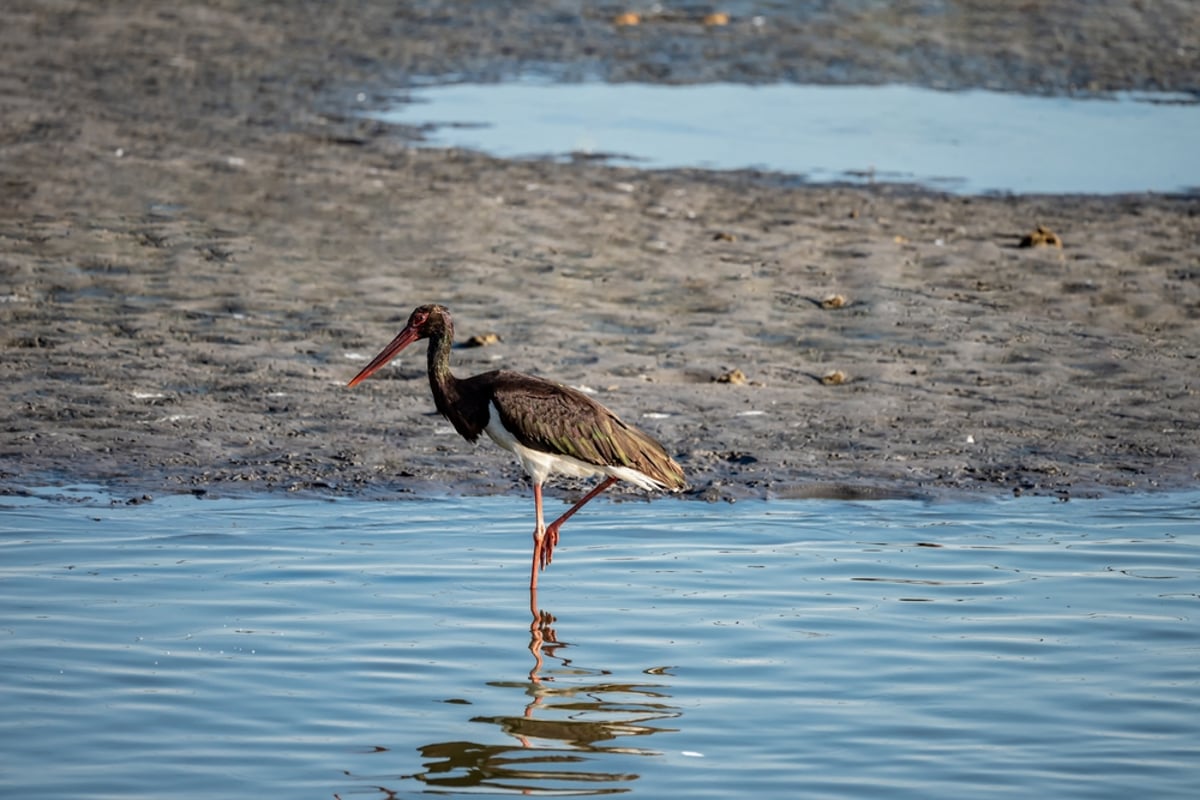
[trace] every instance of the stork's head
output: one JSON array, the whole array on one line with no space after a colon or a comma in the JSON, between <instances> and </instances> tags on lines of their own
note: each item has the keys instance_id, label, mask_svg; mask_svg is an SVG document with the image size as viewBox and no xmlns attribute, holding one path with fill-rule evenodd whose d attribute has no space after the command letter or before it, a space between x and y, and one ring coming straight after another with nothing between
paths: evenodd
<instances>
[{"instance_id":1,"label":"stork's head","mask_svg":"<svg viewBox=\"0 0 1200 800\"><path fill-rule=\"evenodd\" d=\"M409 345L418 340L434 337L442 337L453 338L453 321L447 308L437 304L426 304L413 310L406 325L384 349L347 384L352 387L364 380L392 359Z\"/></svg>"}]
</instances>

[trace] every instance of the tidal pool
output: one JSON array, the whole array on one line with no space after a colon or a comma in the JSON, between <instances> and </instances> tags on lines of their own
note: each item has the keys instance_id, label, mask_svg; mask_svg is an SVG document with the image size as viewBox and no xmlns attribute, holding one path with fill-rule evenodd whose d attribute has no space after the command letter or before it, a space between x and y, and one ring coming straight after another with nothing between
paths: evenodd
<instances>
[{"instance_id":1,"label":"tidal pool","mask_svg":"<svg viewBox=\"0 0 1200 800\"><path fill-rule=\"evenodd\" d=\"M131 505L81 486L0 499L0 795L15 798L349 798L627 794L648 798L797 798L1194 798L1200 766L1200 493L1062 501L1043 498L953 502L808 500L708 504L668 499L648 503L598 501L572 521L532 604L527 590L531 502L521 496L380 502L280 496L209 500L177 495Z\"/></svg>"},{"instance_id":2,"label":"tidal pool","mask_svg":"<svg viewBox=\"0 0 1200 800\"><path fill-rule=\"evenodd\" d=\"M529 79L498 83L451 83L420 86L398 93L381 119L429 128L429 145L471 148L505 158L591 156L652 168L758 169L795 175L814 182L848 181L917 183L956 193L1100 193L1195 191L1200 185L1200 159L1195 142L1200 132L1200 101L1185 94L1124 94L1108 97L1048 97L980 90L943 91L903 85L847 86L710 84L678 85L588 82L558 83Z\"/></svg>"}]
</instances>

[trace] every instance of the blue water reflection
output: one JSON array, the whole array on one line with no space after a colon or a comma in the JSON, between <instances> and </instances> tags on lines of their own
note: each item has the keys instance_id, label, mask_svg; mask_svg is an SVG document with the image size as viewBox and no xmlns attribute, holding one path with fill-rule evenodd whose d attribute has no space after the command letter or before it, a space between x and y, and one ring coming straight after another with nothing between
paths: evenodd
<instances>
[{"instance_id":1,"label":"blue water reflection","mask_svg":"<svg viewBox=\"0 0 1200 800\"><path fill-rule=\"evenodd\" d=\"M558 638L555 616L538 608L530 629L530 650L535 662L526 681L490 681L487 686L505 692L515 704L511 713L470 716L468 721L498 728L512 741L492 745L468 739L435 742L418 747L425 768L410 778L439 789L483 789L525 794L562 793L576 795L608 794L630 791L628 784L638 778L637 772L614 770L613 763L626 761L631 756L659 756L661 751L633 739L676 730L667 723L682 713L670 701L669 686L661 681L667 670L660 668L647 669L645 678L636 682L615 681L607 671L575 667L566 651L570 645Z\"/></svg>"},{"instance_id":2,"label":"blue water reflection","mask_svg":"<svg viewBox=\"0 0 1200 800\"><path fill-rule=\"evenodd\" d=\"M527 590L530 507L526 498L469 498L402 502L322 501L270 496L244 501L169 497L130 507L95 491L66 492L62 498L8 497L0 508L0 795L16 797L369 797L624 793L652 797L814 797L987 798L1023 793L1057 797L1191 797L1200 775L1200 625L1200 494L1060 502L1042 498L956 503L815 501L602 503L572 522L535 598Z\"/></svg>"}]
</instances>

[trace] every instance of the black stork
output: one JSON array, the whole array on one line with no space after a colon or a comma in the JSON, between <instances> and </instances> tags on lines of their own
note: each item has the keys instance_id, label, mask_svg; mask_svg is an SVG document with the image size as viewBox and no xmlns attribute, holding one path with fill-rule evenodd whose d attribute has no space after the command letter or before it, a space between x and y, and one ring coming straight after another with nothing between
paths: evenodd
<instances>
[{"instance_id":1,"label":"black stork","mask_svg":"<svg viewBox=\"0 0 1200 800\"><path fill-rule=\"evenodd\" d=\"M507 370L491 371L462 380L451 374L449 357L454 335L452 317L444 306L432 304L415 308L401 332L347 384L353 388L417 340L428 339L428 375L437 410L451 422L458 433L472 443L484 432L498 445L514 453L533 483L536 517L530 588L535 591L539 572L550 564L561 526L585 504L621 479L647 490L678 491L686 487L683 471L654 437L622 421L618 416L580 391L544 379ZM543 520L542 484L554 473L578 477L604 476L603 480L547 527Z\"/></svg>"}]
</instances>

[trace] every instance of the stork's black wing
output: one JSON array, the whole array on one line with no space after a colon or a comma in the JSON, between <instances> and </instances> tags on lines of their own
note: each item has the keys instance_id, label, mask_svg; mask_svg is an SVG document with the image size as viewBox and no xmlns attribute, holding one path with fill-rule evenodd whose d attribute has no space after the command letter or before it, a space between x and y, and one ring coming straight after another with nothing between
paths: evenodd
<instances>
[{"instance_id":1,"label":"stork's black wing","mask_svg":"<svg viewBox=\"0 0 1200 800\"><path fill-rule=\"evenodd\" d=\"M669 488L682 488L685 484L682 471L656 439L621 419L602 405L583 393L550 381L509 371L499 371L487 374L490 384L491 396L504 426L525 446L545 452L572 457L590 464L633 468Z\"/></svg>"}]
</instances>

